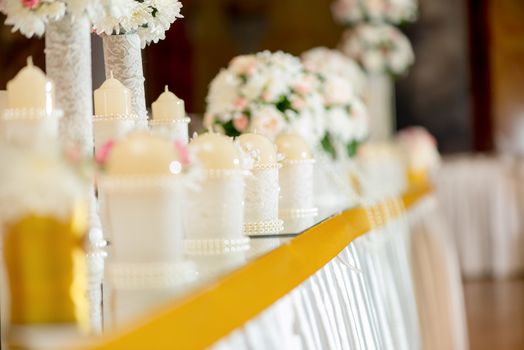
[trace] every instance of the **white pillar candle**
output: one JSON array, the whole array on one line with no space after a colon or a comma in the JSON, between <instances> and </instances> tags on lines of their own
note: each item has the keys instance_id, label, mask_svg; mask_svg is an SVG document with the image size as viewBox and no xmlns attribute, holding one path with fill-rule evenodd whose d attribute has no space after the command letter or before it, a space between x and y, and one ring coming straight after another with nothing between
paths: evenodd
<instances>
[{"instance_id":1,"label":"white pillar candle","mask_svg":"<svg viewBox=\"0 0 524 350\"><path fill-rule=\"evenodd\" d=\"M131 93L129 89L124 86L121 82L114 78L111 72L110 78L105 81L94 93L95 111L95 115L100 116L120 116L133 115L134 113L132 109L131 98Z\"/></svg>"},{"instance_id":2,"label":"white pillar candle","mask_svg":"<svg viewBox=\"0 0 524 350\"><path fill-rule=\"evenodd\" d=\"M244 211L243 201L244 197L244 177L240 153L230 138L218 134L209 133L196 137L189 145L190 149L204 168L204 178L199 186L193 189L188 193L187 204L186 241L186 252L197 265L200 273L204 275L218 270L236 265L243 261L245 252L249 247L249 238L243 235Z\"/></svg>"},{"instance_id":3,"label":"white pillar candle","mask_svg":"<svg viewBox=\"0 0 524 350\"><path fill-rule=\"evenodd\" d=\"M188 264L183 259L183 204L185 200L182 178L182 164L174 146L170 141L155 137L144 131L136 131L128 135L116 144L110 152L106 164L107 174L102 177L99 184L104 231L110 243L108 260L106 266L106 286L110 289L106 295L112 303L108 317L114 325L120 325L148 310L153 304L157 305L173 297L189 280Z\"/></svg>"},{"instance_id":4,"label":"white pillar candle","mask_svg":"<svg viewBox=\"0 0 524 350\"><path fill-rule=\"evenodd\" d=\"M33 65L32 58L28 57L27 66L22 69L12 80L7 83L7 92L8 108L13 109L28 109L45 111L47 115L52 113L54 100L54 91L52 82L47 78L41 69Z\"/></svg>"},{"instance_id":5,"label":"white pillar candle","mask_svg":"<svg viewBox=\"0 0 524 350\"><path fill-rule=\"evenodd\" d=\"M165 90L152 105L152 116L153 120L164 120L183 119L186 117L184 101L176 96L174 93L170 92L166 84Z\"/></svg>"},{"instance_id":6,"label":"white pillar candle","mask_svg":"<svg viewBox=\"0 0 524 350\"><path fill-rule=\"evenodd\" d=\"M174 141L178 140L187 145L188 139L188 125L190 120L186 115L184 101L168 90L170 89L166 86L164 91L152 105L152 118L150 122L151 129L156 133L168 137Z\"/></svg>"},{"instance_id":7,"label":"white pillar candle","mask_svg":"<svg viewBox=\"0 0 524 350\"><path fill-rule=\"evenodd\" d=\"M293 134L282 134L275 141L279 153L284 157L283 161L283 165L280 171L279 179L281 191L281 198L279 206L280 217L284 220L284 233L298 233L308 228L314 223L314 219L318 211L314 204L314 160L308 145L300 136Z\"/></svg>"},{"instance_id":8,"label":"white pillar candle","mask_svg":"<svg viewBox=\"0 0 524 350\"><path fill-rule=\"evenodd\" d=\"M253 167L250 174L246 178L245 203L245 213L244 234L251 236L260 235L277 234L282 231L282 221L278 218L279 186L279 165L277 161L277 154L275 145L265 136L250 133L241 135L238 139L239 144L245 153L253 159Z\"/></svg>"}]
</instances>

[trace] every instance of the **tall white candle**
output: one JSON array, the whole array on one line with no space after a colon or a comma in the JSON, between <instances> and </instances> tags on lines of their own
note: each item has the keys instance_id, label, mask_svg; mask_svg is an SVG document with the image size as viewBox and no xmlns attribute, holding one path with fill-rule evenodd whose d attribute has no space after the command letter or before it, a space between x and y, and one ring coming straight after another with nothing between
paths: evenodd
<instances>
[{"instance_id":1,"label":"tall white candle","mask_svg":"<svg viewBox=\"0 0 524 350\"><path fill-rule=\"evenodd\" d=\"M112 72L110 78L105 81L94 93L95 115L100 116L121 116L130 115L134 113L131 102L131 93L129 89L124 86L121 82L114 78Z\"/></svg>"},{"instance_id":2,"label":"tall white candle","mask_svg":"<svg viewBox=\"0 0 524 350\"><path fill-rule=\"evenodd\" d=\"M176 96L174 93L170 92L166 84L165 90L152 105L152 116L153 120L162 120L183 119L186 117L184 101Z\"/></svg>"},{"instance_id":3,"label":"tall white candle","mask_svg":"<svg viewBox=\"0 0 524 350\"><path fill-rule=\"evenodd\" d=\"M22 69L7 85L7 107L11 109L31 109L42 110L49 114L53 111L54 95L53 83L49 80L41 69L33 65L32 59L30 56L27 61L27 66Z\"/></svg>"}]
</instances>

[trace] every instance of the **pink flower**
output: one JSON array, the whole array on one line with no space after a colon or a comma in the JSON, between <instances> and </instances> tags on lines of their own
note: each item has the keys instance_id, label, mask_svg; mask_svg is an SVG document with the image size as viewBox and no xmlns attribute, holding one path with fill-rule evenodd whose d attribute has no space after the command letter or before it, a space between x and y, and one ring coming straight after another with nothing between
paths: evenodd
<instances>
[{"instance_id":1,"label":"pink flower","mask_svg":"<svg viewBox=\"0 0 524 350\"><path fill-rule=\"evenodd\" d=\"M178 155L180 159L180 163L185 167L190 165L191 163L187 146L182 142L180 140L176 140L175 143L175 147L178 153Z\"/></svg>"},{"instance_id":2,"label":"pink flower","mask_svg":"<svg viewBox=\"0 0 524 350\"><path fill-rule=\"evenodd\" d=\"M233 119L233 124L236 129L240 132L244 132L247 128L249 121L247 117L247 116L242 114L242 115L239 116Z\"/></svg>"},{"instance_id":3,"label":"pink flower","mask_svg":"<svg viewBox=\"0 0 524 350\"><path fill-rule=\"evenodd\" d=\"M39 4L40 0L22 0L22 5L27 8L29 9L33 9L37 7Z\"/></svg>"},{"instance_id":4,"label":"pink flower","mask_svg":"<svg viewBox=\"0 0 524 350\"><path fill-rule=\"evenodd\" d=\"M248 103L247 99L243 97L239 97L234 103L235 108L239 110L243 110L247 105Z\"/></svg>"},{"instance_id":5,"label":"pink flower","mask_svg":"<svg viewBox=\"0 0 524 350\"><path fill-rule=\"evenodd\" d=\"M97 153L96 152L95 159L96 163L100 165L104 165L111 151L115 144L115 140L109 140L103 145Z\"/></svg>"}]
</instances>

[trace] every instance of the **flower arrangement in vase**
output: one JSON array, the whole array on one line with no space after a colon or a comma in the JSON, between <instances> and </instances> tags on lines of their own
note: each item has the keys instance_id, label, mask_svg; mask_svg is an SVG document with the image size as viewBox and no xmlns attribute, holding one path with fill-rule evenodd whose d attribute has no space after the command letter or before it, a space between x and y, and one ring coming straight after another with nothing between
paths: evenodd
<instances>
[{"instance_id":1,"label":"flower arrangement in vase","mask_svg":"<svg viewBox=\"0 0 524 350\"><path fill-rule=\"evenodd\" d=\"M337 21L344 25L371 21L395 23L395 24L414 21L417 17L418 3L414 0L336 0L331 7L333 15Z\"/></svg>"},{"instance_id":2,"label":"flower arrangement in vase","mask_svg":"<svg viewBox=\"0 0 524 350\"><path fill-rule=\"evenodd\" d=\"M142 64L141 49L151 42L155 43L165 38L165 34L175 20L182 17L180 13L182 6L181 1L159 0L114 0L115 2L109 11L95 20L93 24L96 32L102 35L104 46L104 54L106 77L112 72L115 78L121 81L132 93L132 103L134 112L143 122L146 127L147 113L145 99L143 68Z\"/></svg>"},{"instance_id":3,"label":"flower arrangement in vase","mask_svg":"<svg viewBox=\"0 0 524 350\"><path fill-rule=\"evenodd\" d=\"M239 56L233 59L227 68L223 69L211 82L207 98L207 108L205 118L205 126L210 129L231 136L236 136L248 132L255 132L273 139L283 131L294 130L300 133L311 144L319 143L324 135L325 123L323 116L323 102L316 86L319 82L316 77L306 72L299 58L282 52L274 52L265 51L254 54Z\"/></svg>"},{"instance_id":4,"label":"flower arrangement in vase","mask_svg":"<svg viewBox=\"0 0 524 350\"><path fill-rule=\"evenodd\" d=\"M356 153L359 144L363 142L368 136L368 119L366 109L360 97L354 92L354 86L358 87L358 92L362 95L365 84L365 79L364 75L356 63L342 54L338 51L319 47L310 50L302 54L302 62L307 72L315 76L318 81L314 86L318 88L318 92L322 97L325 126L324 134L320 142L321 148L334 159L339 158L353 157Z\"/></svg>"}]
</instances>

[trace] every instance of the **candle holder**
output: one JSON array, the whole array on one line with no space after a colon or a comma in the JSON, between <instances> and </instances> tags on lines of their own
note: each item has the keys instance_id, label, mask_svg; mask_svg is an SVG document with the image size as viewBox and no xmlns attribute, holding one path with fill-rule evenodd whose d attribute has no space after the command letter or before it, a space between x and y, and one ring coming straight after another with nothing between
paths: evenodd
<instances>
[{"instance_id":1,"label":"candle holder","mask_svg":"<svg viewBox=\"0 0 524 350\"><path fill-rule=\"evenodd\" d=\"M197 264L199 272L202 276L207 276L222 270L235 267L245 261L245 253L249 248L249 238L243 235L244 213L244 181L245 171L242 167L240 153L231 140L223 135L209 133L197 137L190 142L189 147L203 167L203 177L198 187L190 189L187 204L187 227L185 243L186 254Z\"/></svg>"},{"instance_id":2,"label":"candle holder","mask_svg":"<svg viewBox=\"0 0 524 350\"><path fill-rule=\"evenodd\" d=\"M29 109L7 108L0 117L0 131L4 143L21 146L28 146L40 143L47 140L59 138L59 124L63 114L61 110L55 110L50 113L44 110L38 109Z\"/></svg>"},{"instance_id":3,"label":"candle holder","mask_svg":"<svg viewBox=\"0 0 524 350\"><path fill-rule=\"evenodd\" d=\"M93 116L94 144L95 152L98 152L108 141L120 139L136 128L139 122L138 116L134 114L128 115L97 115Z\"/></svg>"},{"instance_id":4,"label":"candle holder","mask_svg":"<svg viewBox=\"0 0 524 350\"><path fill-rule=\"evenodd\" d=\"M2 259L5 281L2 307L4 334L7 348L58 348L58 343L62 344L90 332L87 295L87 278L84 242L87 226L87 186L63 159L59 148L54 142L47 142L46 147L32 148L4 147L0 152L0 160L3 170L0 176L0 210L3 254Z\"/></svg>"},{"instance_id":5,"label":"candle holder","mask_svg":"<svg viewBox=\"0 0 524 350\"><path fill-rule=\"evenodd\" d=\"M137 33L128 33L117 35L104 35L103 40L105 69L107 78L113 72L115 78L122 82L131 92L131 98L133 111L137 114L141 124L147 127L147 113L145 100L144 79L142 60L141 41Z\"/></svg>"},{"instance_id":6,"label":"candle holder","mask_svg":"<svg viewBox=\"0 0 524 350\"><path fill-rule=\"evenodd\" d=\"M245 195L245 213L244 234L248 236L267 235L275 235L280 233L283 229L283 221L278 218L279 213L278 208L280 187L279 186L279 171L280 165L277 161L277 153L274 145L265 136L254 134L243 134L238 138L238 142L243 151L252 158L253 164L250 175L246 176Z\"/></svg>"},{"instance_id":7,"label":"candle holder","mask_svg":"<svg viewBox=\"0 0 524 350\"><path fill-rule=\"evenodd\" d=\"M93 135L91 117L93 113L92 96L91 57L91 25L86 16L76 16L73 22L72 15L67 12L62 19L47 24L45 38L46 72L55 85L56 89L56 103L58 108L64 111L64 117L61 122L60 131L62 139L69 143L78 144L85 154L91 154L93 149Z\"/></svg>"},{"instance_id":8,"label":"candle holder","mask_svg":"<svg viewBox=\"0 0 524 350\"><path fill-rule=\"evenodd\" d=\"M318 213L318 209L314 205L314 167L315 161L312 157L311 152L303 139L297 135L293 134L282 134L276 140L278 152L283 155L282 167L280 171L279 178L281 193L279 215L284 221L284 228L283 233L292 234L299 233L312 226Z\"/></svg>"},{"instance_id":9,"label":"candle holder","mask_svg":"<svg viewBox=\"0 0 524 350\"><path fill-rule=\"evenodd\" d=\"M107 172L99 181L100 200L106 238L109 242L109 256L106 264L105 281L105 300L110 300L106 314L108 326L118 326L136 317L150 309L154 305L158 305L171 299L196 277L192 264L184 260L183 241L184 204L185 200L182 165L172 143L166 140L154 137L145 132L133 132L116 144L109 154L107 162Z\"/></svg>"},{"instance_id":10,"label":"candle holder","mask_svg":"<svg viewBox=\"0 0 524 350\"><path fill-rule=\"evenodd\" d=\"M151 119L149 122L149 126L154 133L159 135L170 139L174 141L179 141L184 144L188 144L188 126L190 122L190 117L185 117L180 119L161 120L163 119L157 120Z\"/></svg>"}]
</instances>

